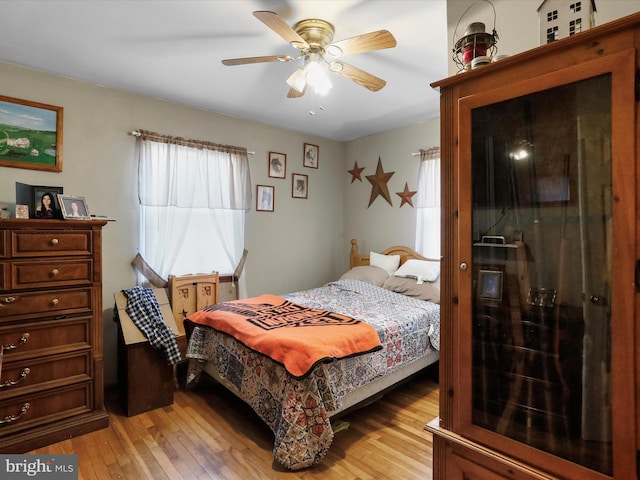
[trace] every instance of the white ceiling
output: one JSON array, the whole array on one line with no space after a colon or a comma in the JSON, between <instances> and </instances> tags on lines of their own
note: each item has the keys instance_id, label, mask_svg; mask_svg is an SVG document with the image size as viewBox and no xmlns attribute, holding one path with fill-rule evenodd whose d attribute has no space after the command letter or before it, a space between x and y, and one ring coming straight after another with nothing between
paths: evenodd
<instances>
[{"instance_id":1,"label":"white ceiling","mask_svg":"<svg viewBox=\"0 0 640 480\"><path fill-rule=\"evenodd\" d=\"M3 20L0 29L0 60L18 64L105 86L167 100L336 140L346 141L435 118L439 111L439 95L429 87L429 83L448 76L446 0L229 0L2 0L0 4ZM387 81L387 85L379 92L372 92L342 77L332 76L333 87L327 97L315 97L309 93L299 99L288 99L286 79L299 66L297 62L223 66L221 59L273 55L296 55L298 51L251 14L256 10L272 10L290 25L304 18L321 18L335 25L334 42L384 28L398 40L395 48L343 57L344 61Z\"/></svg>"}]
</instances>

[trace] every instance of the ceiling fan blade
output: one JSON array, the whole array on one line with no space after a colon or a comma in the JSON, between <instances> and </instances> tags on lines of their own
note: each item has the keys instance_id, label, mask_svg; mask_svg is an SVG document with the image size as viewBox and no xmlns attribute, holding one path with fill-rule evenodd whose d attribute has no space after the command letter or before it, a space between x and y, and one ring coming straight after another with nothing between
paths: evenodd
<instances>
[{"instance_id":1,"label":"ceiling fan blade","mask_svg":"<svg viewBox=\"0 0 640 480\"><path fill-rule=\"evenodd\" d=\"M294 88L291 87L287 95L288 98L299 98L303 96L305 94L306 90L306 84L302 92L300 92Z\"/></svg>"},{"instance_id":2,"label":"ceiling fan blade","mask_svg":"<svg viewBox=\"0 0 640 480\"><path fill-rule=\"evenodd\" d=\"M395 37L389 32L385 30L379 30L340 41L329 44L325 47L325 51L332 56L349 55L395 47L397 43Z\"/></svg>"},{"instance_id":3,"label":"ceiling fan blade","mask_svg":"<svg viewBox=\"0 0 640 480\"><path fill-rule=\"evenodd\" d=\"M222 64L229 66L248 64L260 63L271 62L287 62L295 59L291 56L285 55L279 56L270 56L248 57L244 58L228 59L222 60Z\"/></svg>"},{"instance_id":4,"label":"ceiling fan blade","mask_svg":"<svg viewBox=\"0 0 640 480\"><path fill-rule=\"evenodd\" d=\"M306 49L310 48L309 44L288 24L281 19L276 13L269 11L254 11L253 15L294 47L300 49Z\"/></svg>"},{"instance_id":5,"label":"ceiling fan blade","mask_svg":"<svg viewBox=\"0 0 640 480\"><path fill-rule=\"evenodd\" d=\"M386 85L386 81L379 78L369 73L351 65L338 61L334 61L330 63L329 69L338 75L348 79L372 91L378 91Z\"/></svg>"}]
</instances>

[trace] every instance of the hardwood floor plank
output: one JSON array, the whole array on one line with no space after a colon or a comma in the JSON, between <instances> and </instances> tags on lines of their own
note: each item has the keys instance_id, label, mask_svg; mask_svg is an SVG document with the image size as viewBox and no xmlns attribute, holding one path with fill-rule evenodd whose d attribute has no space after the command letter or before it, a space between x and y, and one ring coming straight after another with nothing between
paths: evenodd
<instances>
[{"instance_id":1,"label":"hardwood floor plank","mask_svg":"<svg viewBox=\"0 0 640 480\"><path fill-rule=\"evenodd\" d=\"M168 414L178 429L175 433L176 438L182 447L185 456L191 456L194 462L198 464L201 471L196 478L206 478L217 473L217 469L216 462L211 460L215 457L215 452L222 450L209 447L207 448L200 448L204 445L211 445L209 440L210 436L200 429L198 429L203 435L196 435L192 426L194 425L193 421L187 422L176 410L179 408L176 403Z\"/></svg>"},{"instance_id":2,"label":"hardwood floor plank","mask_svg":"<svg viewBox=\"0 0 640 480\"><path fill-rule=\"evenodd\" d=\"M130 417L123 415L113 391L105 396L110 419L108 428L45 447L30 453L63 454L78 454L79 480L131 479L138 480L377 480L389 477L391 471L393 480L431 479L432 475L432 436L424 430L424 425L438 415L438 381L427 371L409 382L388 393L381 399L361 409L348 413L339 420L350 422L347 429L336 434L330 450L321 463L313 468L290 472L275 462L273 456L274 435L249 407L216 384L210 383L192 390L176 389L172 405Z\"/></svg>"},{"instance_id":3,"label":"hardwood floor plank","mask_svg":"<svg viewBox=\"0 0 640 480\"><path fill-rule=\"evenodd\" d=\"M117 439L122 446L123 453L122 454L126 458L119 458L119 463L124 466L126 464L129 470L135 471L141 479L153 478L151 472L123 427L119 416L115 415L110 415L110 427L109 429L113 434L114 439ZM124 477L128 478L132 477Z\"/></svg>"}]
</instances>

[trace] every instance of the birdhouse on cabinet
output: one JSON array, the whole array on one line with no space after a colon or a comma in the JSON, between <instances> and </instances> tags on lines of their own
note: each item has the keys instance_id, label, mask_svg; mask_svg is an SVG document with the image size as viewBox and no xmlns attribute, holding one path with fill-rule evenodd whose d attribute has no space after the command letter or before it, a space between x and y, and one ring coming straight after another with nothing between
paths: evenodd
<instances>
[{"instance_id":1,"label":"birdhouse on cabinet","mask_svg":"<svg viewBox=\"0 0 640 480\"><path fill-rule=\"evenodd\" d=\"M538 9L539 17L540 43L541 45L555 41L561 38L570 36L593 27L595 23L594 15L596 11L595 0L543 0Z\"/></svg>"}]
</instances>

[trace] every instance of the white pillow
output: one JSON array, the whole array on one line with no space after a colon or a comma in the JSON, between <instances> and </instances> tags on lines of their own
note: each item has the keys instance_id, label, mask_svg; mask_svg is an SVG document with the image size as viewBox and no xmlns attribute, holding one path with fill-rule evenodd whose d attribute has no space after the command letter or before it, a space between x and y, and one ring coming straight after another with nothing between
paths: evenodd
<instances>
[{"instance_id":1,"label":"white pillow","mask_svg":"<svg viewBox=\"0 0 640 480\"><path fill-rule=\"evenodd\" d=\"M434 282L439 278L440 270L440 262L414 259L408 259L394 274L395 276L409 278L414 278L419 281Z\"/></svg>"},{"instance_id":2,"label":"white pillow","mask_svg":"<svg viewBox=\"0 0 640 480\"><path fill-rule=\"evenodd\" d=\"M370 251L370 265L382 268L386 271L392 276L397 270L400 262L400 255L385 255Z\"/></svg>"}]
</instances>

